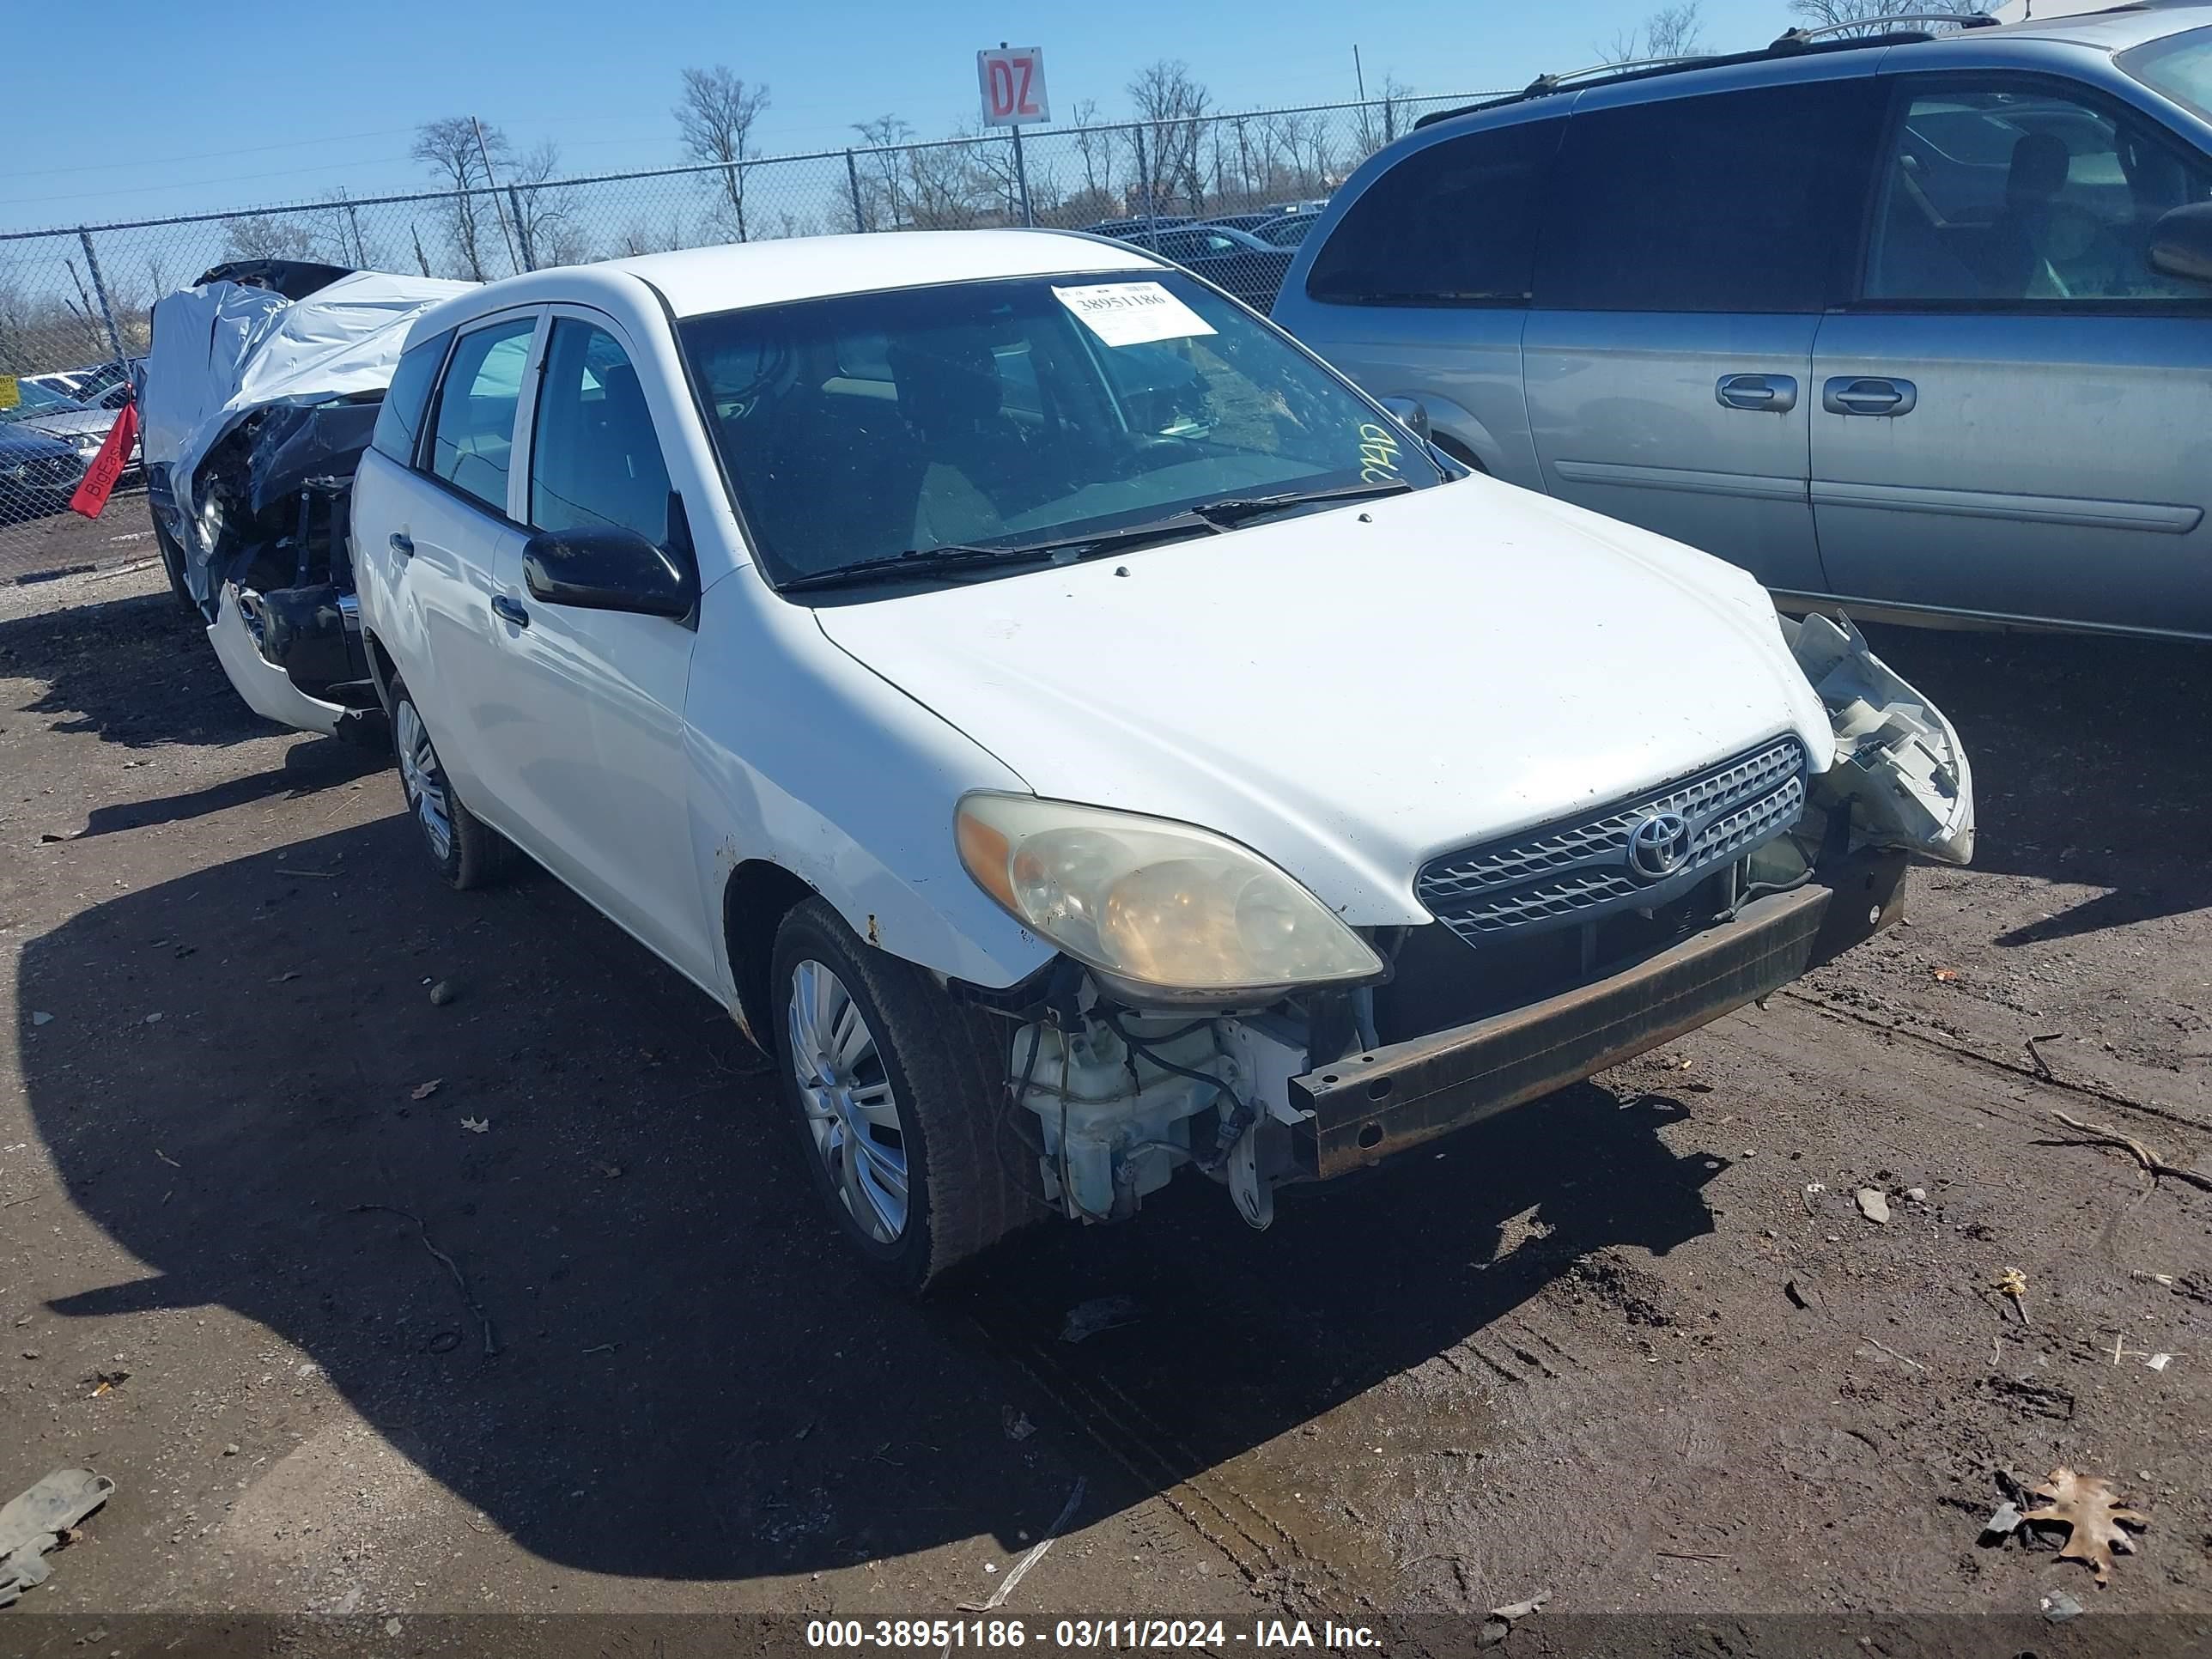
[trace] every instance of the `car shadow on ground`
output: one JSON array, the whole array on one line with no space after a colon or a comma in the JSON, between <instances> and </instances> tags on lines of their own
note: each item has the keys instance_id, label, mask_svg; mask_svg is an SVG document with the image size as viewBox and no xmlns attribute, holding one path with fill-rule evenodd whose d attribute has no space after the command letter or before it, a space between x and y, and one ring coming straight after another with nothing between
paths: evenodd
<instances>
[{"instance_id":1,"label":"car shadow on ground","mask_svg":"<svg viewBox=\"0 0 2212 1659\"><path fill-rule=\"evenodd\" d=\"M1960 733L1974 772L1979 832L1973 864L1979 868L2110 890L2034 925L1998 936L2001 945L2064 938L2212 905L2212 860L2205 856L2212 789L2212 648L2187 643L2081 635L1986 633L1869 626L1872 649L1942 708Z\"/></svg>"},{"instance_id":2,"label":"car shadow on ground","mask_svg":"<svg viewBox=\"0 0 2212 1659\"><path fill-rule=\"evenodd\" d=\"M215 658L204 628L165 590L161 593L87 603L0 621L0 674L37 680L44 688L24 712L53 719L57 732L94 733L106 741L137 748L160 744L231 745L281 730L248 710Z\"/></svg>"},{"instance_id":3,"label":"car shadow on ground","mask_svg":"<svg viewBox=\"0 0 2212 1659\"><path fill-rule=\"evenodd\" d=\"M1662 1251L1713 1228L1702 1191L1723 1163L1670 1152L1656 1133L1682 1109L1585 1085L1331 1192L1286 1201L1270 1234L1245 1229L1219 1190L1188 1180L1126 1228L1037 1230L919 1308L861 1282L820 1216L767 1079L720 1011L556 883L538 876L483 895L451 895L422 870L411 826L398 816L111 898L25 945L19 973L24 1079L37 1130L76 1205L145 1267L143 1277L83 1286L52 1304L64 1319L151 1309L227 1307L298 1346L366 1420L488 1521L548 1561L612 1574L715 1580L823 1568L984 1534L1011 1548L1058 1510L1074 1469L1092 1477L1086 1520L1268 1441L1464 1341L1608 1244ZM1007 1354L1026 1346L1173 1431L1142 1435L1143 1457L1101 1458L1049 1387ZM252 1438L275 1455L326 1420L241 1382L232 1414L196 1425L211 1443ZM1073 1347L1060 1339L1068 1310L1105 1295L1129 1297L1136 1322ZM1006 1429L1015 1409L1054 1432L1017 1442ZM173 1382L223 1395L221 1376Z\"/></svg>"}]
</instances>

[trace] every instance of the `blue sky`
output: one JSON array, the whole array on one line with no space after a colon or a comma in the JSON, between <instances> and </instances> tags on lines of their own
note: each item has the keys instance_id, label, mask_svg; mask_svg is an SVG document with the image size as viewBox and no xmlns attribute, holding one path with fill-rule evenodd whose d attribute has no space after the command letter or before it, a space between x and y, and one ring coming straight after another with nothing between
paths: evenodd
<instances>
[{"instance_id":1,"label":"blue sky","mask_svg":"<svg viewBox=\"0 0 2212 1659\"><path fill-rule=\"evenodd\" d=\"M127 0L91 10L70 5L12 5L0 31L15 64L79 65L54 84L103 88L64 119L34 119L39 78L20 79L0 181L0 228L62 226L320 198L343 184L353 195L422 188L429 182L406 156L412 127L423 119L468 112L502 127L520 149L548 139L560 145L563 173L599 173L678 162L672 106L683 67L721 63L772 89L756 139L769 154L842 147L854 122L890 112L933 137L976 112L973 52L1003 40L1043 47L1055 117L1087 97L1118 114L1131 72L1157 58L1184 58L1227 109L1334 101L1353 97L1352 46L1359 46L1370 92L1388 72L1422 93L1508 86L1594 61L1593 45L1641 21L1656 0L1601 0L1539 7L1480 0L1406 0L1358 9L1314 0L1211 0L1180 6L1011 7L945 0L835 0L817 5L745 8L690 1L380 0L372 6L276 0L246 9ZM1703 0L1706 42L1721 51L1762 45L1790 23L1784 0Z\"/></svg>"}]
</instances>

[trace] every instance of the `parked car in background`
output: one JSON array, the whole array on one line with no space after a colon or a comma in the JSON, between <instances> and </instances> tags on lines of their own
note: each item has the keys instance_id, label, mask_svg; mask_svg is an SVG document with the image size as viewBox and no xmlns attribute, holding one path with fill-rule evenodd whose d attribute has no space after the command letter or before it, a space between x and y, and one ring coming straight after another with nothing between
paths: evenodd
<instances>
[{"instance_id":1,"label":"parked car in background","mask_svg":"<svg viewBox=\"0 0 2212 1659\"><path fill-rule=\"evenodd\" d=\"M139 357L103 364L90 369L77 371L78 385L73 394L82 403L98 408L118 410L134 396L134 385L143 379L145 359Z\"/></svg>"},{"instance_id":2,"label":"parked car in background","mask_svg":"<svg viewBox=\"0 0 2212 1659\"><path fill-rule=\"evenodd\" d=\"M355 483L351 515L361 623L428 863L451 885L473 887L519 846L715 999L778 1062L792 1134L834 1223L861 1260L917 1286L1032 1219L1121 1220L1181 1170L1198 1170L1263 1228L1279 1186L1340 1175L1569 1083L1759 996L1898 919L1907 849L1963 862L1973 840L1971 776L1944 718L1826 618L1784 624L1755 582L1717 560L1443 462L1345 380L1240 305L1137 247L1060 233L975 230L716 246L515 276L448 301L415 322Z\"/></svg>"},{"instance_id":3,"label":"parked car in background","mask_svg":"<svg viewBox=\"0 0 2212 1659\"><path fill-rule=\"evenodd\" d=\"M1285 216L1280 210L1272 210L1212 216L1195 222L1224 227L1251 233L1262 225L1273 222Z\"/></svg>"},{"instance_id":4,"label":"parked car in background","mask_svg":"<svg viewBox=\"0 0 2212 1659\"><path fill-rule=\"evenodd\" d=\"M116 410L97 408L27 379L18 381L18 401L14 407L0 409L0 422L55 440L70 446L87 466L98 453L118 416ZM136 443L120 482L127 486L137 483L142 477L138 447Z\"/></svg>"},{"instance_id":5,"label":"parked car in background","mask_svg":"<svg viewBox=\"0 0 2212 1659\"><path fill-rule=\"evenodd\" d=\"M55 371L18 377L20 385L35 386L67 397L75 398L84 376L84 371Z\"/></svg>"},{"instance_id":6,"label":"parked car in background","mask_svg":"<svg viewBox=\"0 0 2212 1659\"><path fill-rule=\"evenodd\" d=\"M88 463L76 447L23 425L0 422L0 525L49 516L64 510L85 473Z\"/></svg>"},{"instance_id":7,"label":"parked car in background","mask_svg":"<svg viewBox=\"0 0 2212 1659\"><path fill-rule=\"evenodd\" d=\"M1236 228L1208 223L1189 223L1154 229L1138 221L1134 228L1117 233L1117 239L1146 248L1212 282L1263 313L1270 307L1291 262L1291 253Z\"/></svg>"},{"instance_id":8,"label":"parked car in background","mask_svg":"<svg viewBox=\"0 0 2212 1659\"><path fill-rule=\"evenodd\" d=\"M1923 36L1820 42L1788 36L1770 50L1520 96L1423 123L1359 168L1306 240L1273 316L1376 394L1420 404L1440 445L1501 477L1674 537L1736 562L1791 605L1843 603L1856 612L2063 624L2212 637L2212 7L2171 4Z\"/></svg>"},{"instance_id":9,"label":"parked car in background","mask_svg":"<svg viewBox=\"0 0 2212 1659\"><path fill-rule=\"evenodd\" d=\"M1299 212L1270 218L1249 228L1249 233L1258 240L1277 247L1293 248L1300 245L1320 220L1316 212Z\"/></svg>"}]
</instances>

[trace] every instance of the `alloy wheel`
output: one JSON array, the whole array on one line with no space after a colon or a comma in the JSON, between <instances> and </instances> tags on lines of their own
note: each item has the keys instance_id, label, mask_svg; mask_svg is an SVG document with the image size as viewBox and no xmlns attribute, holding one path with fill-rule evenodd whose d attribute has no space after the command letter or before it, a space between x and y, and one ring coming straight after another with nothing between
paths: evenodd
<instances>
[{"instance_id":1,"label":"alloy wheel","mask_svg":"<svg viewBox=\"0 0 2212 1659\"><path fill-rule=\"evenodd\" d=\"M908 1212L908 1141L890 1078L865 1015L836 971L810 957L792 969L787 1015L791 1062L811 1141L842 1204L862 1234L878 1244L896 1243L905 1230Z\"/></svg>"},{"instance_id":2,"label":"alloy wheel","mask_svg":"<svg viewBox=\"0 0 2212 1659\"><path fill-rule=\"evenodd\" d=\"M395 745L405 793L435 859L442 865L452 854L453 832L443 773L426 729L412 701L401 701L394 716Z\"/></svg>"}]
</instances>

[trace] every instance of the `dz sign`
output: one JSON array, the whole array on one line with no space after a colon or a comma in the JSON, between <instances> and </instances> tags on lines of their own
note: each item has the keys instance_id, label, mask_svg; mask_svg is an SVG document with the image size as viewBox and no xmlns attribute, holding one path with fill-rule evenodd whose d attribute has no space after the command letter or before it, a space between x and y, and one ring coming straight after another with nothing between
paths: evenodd
<instances>
[{"instance_id":1,"label":"dz sign","mask_svg":"<svg viewBox=\"0 0 2212 1659\"><path fill-rule=\"evenodd\" d=\"M1050 120L1041 49L1034 47L1002 48L978 52L977 64L983 119L988 126L1012 126Z\"/></svg>"}]
</instances>

